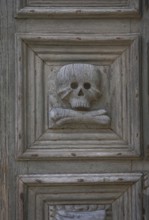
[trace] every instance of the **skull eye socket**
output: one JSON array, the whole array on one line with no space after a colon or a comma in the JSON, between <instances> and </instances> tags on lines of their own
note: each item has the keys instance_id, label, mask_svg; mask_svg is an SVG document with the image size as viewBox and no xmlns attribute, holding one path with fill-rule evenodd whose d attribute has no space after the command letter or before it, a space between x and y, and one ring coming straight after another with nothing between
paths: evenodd
<instances>
[{"instance_id":1,"label":"skull eye socket","mask_svg":"<svg viewBox=\"0 0 149 220\"><path fill-rule=\"evenodd\" d=\"M84 86L84 88L88 90L89 89L91 88L91 84L89 82L85 82L83 86Z\"/></svg>"},{"instance_id":2,"label":"skull eye socket","mask_svg":"<svg viewBox=\"0 0 149 220\"><path fill-rule=\"evenodd\" d=\"M78 83L76 82L72 82L70 85L72 89L77 89L78 87Z\"/></svg>"}]
</instances>

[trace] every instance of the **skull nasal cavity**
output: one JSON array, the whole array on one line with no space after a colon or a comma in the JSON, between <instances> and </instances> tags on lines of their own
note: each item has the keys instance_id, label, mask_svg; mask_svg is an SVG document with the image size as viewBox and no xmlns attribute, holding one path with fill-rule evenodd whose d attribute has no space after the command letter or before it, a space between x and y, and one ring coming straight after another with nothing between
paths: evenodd
<instances>
[{"instance_id":1,"label":"skull nasal cavity","mask_svg":"<svg viewBox=\"0 0 149 220\"><path fill-rule=\"evenodd\" d=\"M78 94L78 96L84 96L84 94L81 88Z\"/></svg>"}]
</instances>

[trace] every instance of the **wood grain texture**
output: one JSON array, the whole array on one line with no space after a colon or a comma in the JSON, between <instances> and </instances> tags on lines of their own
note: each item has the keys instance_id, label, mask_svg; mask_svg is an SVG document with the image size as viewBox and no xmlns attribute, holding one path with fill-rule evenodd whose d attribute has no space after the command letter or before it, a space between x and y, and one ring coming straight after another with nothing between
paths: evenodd
<instances>
[{"instance_id":1,"label":"wood grain texture","mask_svg":"<svg viewBox=\"0 0 149 220\"><path fill-rule=\"evenodd\" d=\"M84 1L84 0L83 1L75 0L66 0L60 1L62 0L57 0L53 2L52 0L29 0L28 2L27 0L25 4L29 6L51 6L55 5L60 6L74 6L78 5L85 6L83 5L88 6L99 6L104 7L104 6L108 7L125 6L129 5L129 1L127 0L99 0L101 1L97 0L88 0Z\"/></svg>"},{"instance_id":2,"label":"wood grain texture","mask_svg":"<svg viewBox=\"0 0 149 220\"><path fill-rule=\"evenodd\" d=\"M146 156L149 155L148 151L149 137L148 133L149 129L148 85L148 72L147 68L149 61L147 57L147 44L149 40L149 32L148 23L149 15L148 10L145 6L145 1L141 1L144 7L142 9L142 19L128 19L138 17L138 11L113 9L113 8L101 10L100 13L98 8L91 11L87 8L82 11L70 10L63 11L55 10L49 12L45 7L38 11L36 6L34 11L30 11L31 15L30 19L22 19L29 14L22 15L21 19L14 19L15 0L2 0L0 3L1 16L0 21L1 26L0 39L0 138L0 220L21 220L28 220L28 213L35 215L39 219L49 220L49 210L51 205L50 201L52 192L56 192L57 198L61 200L61 205L65 206L67 200L70 203L70 195L75 205L84 205L88 199L88 205L96 205L100 203L99 194L103 200L101 202L107 202L107 195L112 198L117 195L115 202L111 199L109 205L98 205L107 211L108 220L111 220L112 215L119 220L138 219L142 214L142 219L149 220L149 186L147 174L141 183L139 177L129 183L127 181L122 183L120 179L115 184L114 180L109 183L107 179L105 180L108 190L103 188L103 184L93 184L83 183L81 177L84 172L88 175L92 173L100 173L112 177L114 172L120 172L118 178L122 178L121 172L129 176L133 176L132 172L139 173L149 173L149 163L146 159L134 160L137 154L130 156L134 151L128 152L128 148L117 135L109 132L100 135L96 132L89 136L87 132L81 136L88 141L88 145L84 147L81 153L83 157L88 148L92 149L92 140L95 145L93 149L87 152L88 156L85 160L73 160L72 157L79 156L75 153L79 148L79 144L83 145L83 140L79 139L74 151L68 152L75 142L72 145L71 134L61 133L57 134L48 132L44 126L48 120L47 113L47 106L45 101L43 109L40 104L43 102L42 96L44 97L47 92L47 84L44 83L48 77L48 71L55 73L60 66L53 67L49 65L53 54L53 65L58 64L57 60L61 58L56 54L60 53L64 55L62 65L64 64L67 57L63 52L64 48L68 55L73 50L70 60L77 59L77 52L83 58L83 53L90 54L92 46L94 53L89 56L91 63L98 63L98 59L102 60L103 65L106 57L105 63L110 65L118 59L117 63L119 67L112 67L117 75L120 70L123 76L129 70L128 61L131 55L135 58L136 53L133 47L134 54L127 49L128 42L124 45L124 41L120 41L121 47L117 45L105 47L105 44L97 46L97 42L93 45L94 40L88 45L77 47L77 43L73 46L67 37L68 46L62 47L54 47L59 40L52 45L47 47L46 43L40 47L34 48L29 47L31 41L27 44L27 39L22 46L15 51L21 54L24 49L23 55L19 59L24 58L26 53L29 53L29 57L34 63L34 76L25 77L20 75L19 77L20 87L31 89L25 86L29 79L35 79L37 86L34 90L29 90L35 94L36 100L33 105L29 97L27 100L25 95L30 93L27 89L23 100L19 95L20 102L25 108L20 110L18 117L28 114L35 117L30 121L37 123L32 127L36 130L30 132L24 130L21 136L16 137L23 140L24 145L19 150L18 156L22 155L29 161L17 161L14 156L16 144L14 143L15 121L15 106L14 91L17 84L15 76L14 59L14 32L18 32L24 35L24 33L34 33L34 37L38 33L44 33L47 35L63 33L83 33L88 37L92 32L101 35L107 39L109 35L123 35L140 33L142 37L142 48L144 49L139 51L140 56L139 60L142 62L141 71L142 84L141 91L143 99L141 106L143 106L143 128L144 144L141 143L141 150L146 148L145 152ZM61 174L66 177L71 178L67 173L80 173L78 188L73 184L66 183L66 190L69 194L65 202L62 202L64 198L62 195L62 185L56 184L52 187L47 180L44 184L45 174L57 174L57 178L61 179ZM49 149L48 151L49 137L51 140L52 147L50 151L53 156L53 149L57 148L67 154L71 158L68 162L64 157L60 160L61 154L57 154L58 156L55 161L49 161ZM16 184L16 177L23 174L27 176L39 176L36 183L33 179L30 184L20 178L19 183L19 188L20 194L17 194L18 188ZM123 125L123 129L119 131L125 141L127 138L127 133L124 129L132 118L130 117L125 121L119 120ZM21 71L28 72L27 59L22 59L23 67L16 61L16 67ZM30 135L34 135L35 140L39 139L26 150L26 136L30 137L28 143L32 141ZM85 197L85 202L75 197L76 193L81 192L80 198L84 198L91 188L93 197ZM127 108L123 109L126 104L126 97L119 103L123 104L122 116L126 117ZM125 91L126 78L118 76L117 83L123 78L122 90L117 91ZM137 62L138 58L132 65L136 65L134 73L130 78L127 74L128 79L132 80L138 67ZM108 74L110 68L102 66L101 69L104 73ZM41 49L41 55L46 61L46 66L42 61L41 57L37 56ZM104 152L97 152L99 141ZM57 137L61 138L61 145L57 145L56 141ZM112 148L111 157L107 157L107 152L110 153L109 144ZM23 125L23 130L30 122L29 118ZM19 206L23 217L16 214ZM30 102L31 109L26 105L26 100ZM76 140L77 135L74 131L72 138ZM52 13L55 14L53 18L57 18L57 12L59 20L52 19ZM132 131L137 129L132 126L128 131ZM33 161L38 155L39 153L39 160ZM134 141L132 137L128 135L130 141ZM134 118L137 117L134 107ZM46 130L46 132L39 138L41 133ZM24 8L28 14L29 8ZM16 204L16 195L21 197L18 198ZM28 85L35 85L31 81ZM119 154L123 147L123 154ZM101 19L106 16L110 19ZM135 87L131 83L129 84L134 89ZM126 17L123 19L117 19L115 18ZM20 1L23 9L23 1ZM97 19L89 19L89 15L93 18ZM40 19L42 15L46 19ZM131 106L131 98L128 106ZM33 108L37 114L33 114ZM97 54L100 49L101 55ZM46 86L40 87L41 83ZM41 72L45 73L43 78ZM144 187L140 189L142 183ZM34 16L35 12L39 14ZM87 18L82 20L78 18ZM129 43L132 45L133 40ZM113 15L113 19L109 18ZM88 12L85 16L85 11ZM29 48L26 48L26 43ZM87 56L84 56L87 61ZM43 160L40 159L42 155ZM47 190L50 188L51 192ZM66 151L64 149L68 147Z\"/></svg>"},{"instance_id":3,"label":"wood grain texture","mask_svg":"<svg viewBox=\"0 0 149 220\"><path fill-rule=\"evenodd\" d=\"M20 159L50 159L59 158L71 158L75 159L79 158L108 157L138 157L140 154L140 146L141 142L140 133L140 122L139 69L139 39L137 35L115 36L104 36L93 34L88 35L60 34L55 35L31 34L16 34L16 77L17 81L16 92L16 138L17 154ZM90 63L101 66L102 76L105 80L102 91L104 95L102 106L107 105L108 113L112 120L110 129L100 130L88 130L86 136L86 131L74 129L54 130L47 129L49 125L48 114L48 106L52 105L48 98L49 94L54 94L55 89L55 79L58 69L63 65L76 62L85 63ZM89 127L84 128L89 129Z\"/></svg>"},{"instance_id":4,"label":"wood grain texture","mask_svg":"<svg viewBox=\"0 0 149 220\"><path fill-rule=\"evenodd\" d=\"M0 41L0 219L8 220L8 214L9 216L8 209L9 209L8 204L8 184L9 186L8 179L8 146L8 131L9 111L9 107L8 103L9 97L9 91L8 87L9 83L9 78L8 57L8 52L9 54L8 47L8 19L7 12L8 14L7 2L5 1L1 1L0 4L1 21L0 30L0 36L1 34Z\"/></svg>"},{"instance_id":5,"label":"wood grain texture","mask_svg":"<svg viewBox=\"0 0 149 220\"><path fill-rule=\"evenodd\" d=\"M141 220L142 218L141 205L142 207L142 179L141 174L129 173L110 174L78 174L56 175L30 175L20 176L18 179L18 210L19 220L27 219L28 220L42 220L43 215L47 217L48 208L53 205L60 205L64 208L64 205L70 205L71 209L75 204L79 209L79 206L84 205L92 206L92 207L96 205L104 207L105 212L108 206L112 207L111 213L112 219L119 220L120 218L130 220L134 219ZM20 201L20 195L24 194L24 202Z\"/></svg>"},{"instance_id":6,"label":"wood grain texture","mask_svg":"<svg viewBox=\"0 0 149 220\"><path fill-rule=\"evenodd\" d=\"M149 202L149 173L145 173L144 175L143 182L143 205L144 211L143 216L145 220L147 220L149 217L149 208L148 210Z\"/></svg>"},{"instance_id":7,"label":"wood grain texture","mask_svg":"<svg viewBox=\"0 0 149 220\"><path fill-rule=\"evenodd\" d=\"M147 79L146 77L147 83L147 91L148 89L147 94L148 97L144 97L146 98L147 109L146 107L147 116L146 117L148 118L148 122L149 122L149 41L147 43L147 76L146 74ZM147 146L145 150L146 156L148 159L149 157L149 137L147 134L145 138L147 141ZM145 129L148 133L149 127L149 123L148 124L147 122Z\"/></svg>"},{"instance_id":8,"label":"wood grain texture","mask_svg":"<svg viewBox=\"0 0 149 220\"><path fill-rule=\"evenodd\" d=\"M83 18L114 17L139 17L140 15L140 5L141 1L137 0L129 0L131 1L125 0L114 0L98 1L100 0L76 1L67 0L59 1L61 0L53 1L36 1L32 0L28 1L23 1L17 0L16 9L17 18L18 17L32 17L37 18L41 17L58 18L65 18L69 17L78 18Z\"/></svg>"}]
</instances>

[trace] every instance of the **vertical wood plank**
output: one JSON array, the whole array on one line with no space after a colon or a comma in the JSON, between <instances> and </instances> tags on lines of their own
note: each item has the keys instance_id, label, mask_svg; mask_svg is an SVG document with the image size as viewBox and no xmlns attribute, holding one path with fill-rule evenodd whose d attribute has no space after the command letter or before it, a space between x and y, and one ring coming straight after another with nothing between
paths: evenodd
<instances>
[{"instance_id":1,"label":"vertical wood plank","mask_svg":"<svg viewBox=\"0 0 149 220\"><path fill-rule=\"evenodd\" d=\"M129 125L128 127L129 122L130 118L129 120L128 107L127 101L128 95L128 89L129 91L128 84L127 79L128 79L127 75L129 71L129 66L128 68L129 60L129 49L128 49L121 55L122 63L121 69L122 73L122 87L123 101L122 118L122 127L123 127L122 129L123 140L128 141L129 139L130 134L129 129Z\"/></svg>"},{"instance_id":2,"label":"vertical wood plank","mask_svg":"<svg viewBox=\"0 0 149 220\"><path fill-rule=\"evenodd\" d=\"M135 198L136 202L136 209L137 213L136 220L141 220L143 215L142 210L143 205L142 202L142 198L143 200L142 195L142 177L136 184L135 186L136 190L136 194Z\"/></svg>"},{"instance_id":3,"label":"vertical wood plank","mask_svg":"<svg viewBox=\"0 0 149 220\"><path fill-rule=\"evenodd\" d=\"M132 209L132 215L131 220L136 220L137 218L136 202L136 188L134 184L131 188L131 203L132 207L131 205Z\"/></svg>"},{"instance_id":4,"label":"vertical wood plank","mask_svg":"<svg viewBox=\"0 0 149 220\"><path fill-rule=\"evenodd\" d=\"M110 83L111 91L111 97L110 97L112 101L111 117L112 119L112 127L117 134L122 137L122 116L121 118L122 110L122 106L123 108L122 101L122 89L121 82L122 84L121 77L121 58L119 58L111 65L111 69L112 79ZM116 105L116 109L115 107Z\"/></svg>"},{"instance_id":5,"label":"vertical wood plank","mask_svg":"<svg viewBox=\"0 0 149 220\"><path fill-rule=\"evenodd\" d=\"M27 112L27 117L26 115L27 121L27 146L29 147L35 140L35 116L34 118L35 112L35 77L35 54L32 50L32 49L28 47L27 50L27 58L28 62L27 69L27 78L26 89L27 93L26 94L27 98L27 102L25 108L26 106Z\"/></svg>"},{"instance_id":6,"label":"vertical wood plank","mask_svg":"<svg viewBox=\"0 0 149 220\"><path fill-rule=\"evenodd\" d=\"M149 218L149 207L148 209L149 205L149 175L147 172L144 176L143 185L143 211L144 209L143 216L144 220L148 220Z\"/></svg>"},{"instance_id":7,"label":"vertical wood plank","mask_svg":"<svg viewBox=\"0 0 149 220\"><path fill-rule=\"evenodd\" d=\"M16 130L15 135L16 143L15 143L18 149L17 148L19 155L25 149L26 143L26 133L27 127L25 118L27 113L26 110L27 110L26 103L27 96L26 94L27 87L26 89L26 84L27 76L26 78L27 72L27 49L25 43L23 43L17 36L16 39L15 46L16 64L15 62L16 67L15 80L16 80L15 93L15 117L16 123L15 121Z\"/></svg>"},{"instance_id":8,"label":"vertical wood plank","mask_svg":"<svg viewBox=\"0 0 149 220\"><path fill-rule=\"evenodd\" d=\"M119 219L124 220L124 196L121 196L119 199Z\"/></svg>"},{"instance_id":9,"label":"vertical wood plank","mask_svg":"<svg viewBox=\"0 0 149 220\"><path fill-rule=\"evenodd\" d=\"M43 85L44 86L42 82L43 82L44 78L43 65L44 65L42 60L37 56L35 56L35 138L37 139L44 131L44 89Z\"/></svg>"},{"instance_id":10,"label":"vertical wood plank","mask_svg":"<svg viewBox=\"0 0 149 220\"><path fill-rule=\"evenodd\" d=\"M124 220L129 220L129 207L130 209L129 205L128 196L128 192L129 191L125 192L123 197L124 199L124 206L123 210L124 214Z\"/></svg>"},{"instance_id":11,"label":"vertical wood plank","mask_svg":"<svg viewBox=\"0 0 149 220\"><path fill-rule=\"evenodd\" d=\"M117 200L113 202L112 205L112 219L117 220L119 220L118 211L118 205Z\"/></svg>"},{"instance_id":12,"label":"vertical wood plank","mask_svg":"<svg viewBox=\"0 0 149 220\"><path fill-rule=\"evenodd\" d=\"M0 23L0 71L0 167L1 171L0 180L0 219L4 220L8 220L8 130L9 112L8 114L9 104L8 100L9 98L9 93L8 95L9 89L8 85L9 81L9 76L8 71L9 73L8 64L8 15L7 17L8 11L7 5L8 1L2 0L0 3L0 10L1 14Z\"/></svg>"}]
</instances>

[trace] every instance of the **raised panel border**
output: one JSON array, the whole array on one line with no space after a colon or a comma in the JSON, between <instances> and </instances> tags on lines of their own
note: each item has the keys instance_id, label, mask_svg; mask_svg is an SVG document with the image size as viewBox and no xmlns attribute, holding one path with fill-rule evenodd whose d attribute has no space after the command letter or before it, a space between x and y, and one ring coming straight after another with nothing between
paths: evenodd
<instances>
[{"instance_id":1,"label":"raised panel border","mask_svg":"<svg viewBox=\"0 0 149 220\"><path fill-rule=\"evenodd\" d=\"M48 159L52 160L61 159L81 159L110 158L118 158L133 159L141 157L141 148L140 115L139 74L139 49L140 41L138 35L114 36L110 36L106 37L98 35L92 34L88 36L84 35L65 35L61 34L57 35L27 34L16 34L16 41L16 107L16 158L22 160L35 160ZM131 83L128 87L131 93L128 106L128 125L126 122L122 125L124 130L124 137L120 138L115 131L106 129L99 133L97 131L94 133L83 133L80 137L80 133L74 132L69 136L69 131L52 131L48 129L47 106L45 95L47 93L45 84L46 80L43 71L43 63L49 62L49 57L48 53L50 53L50 62L52 58L50 49L48 49L48 45L51 45L55 47L57 52L57 46L73 45L76 48L85 45L90 45L93 49L93 45L97 47L103 44L106 49L106 55L99 50L98 62L102 65L114 65L113 63L126 52L131 56L126 58L131 60L126 69L130 82L133 80L133 89ZM43 98L34 102L38 104L35 107L33 100L40 96L40 95L34 93L38 91L38 89ZM71 58L70 53L64 50L64 55ZM79 52L79 59L84 59L84 55ZM40 75L39 80L35 79L34 73ZM38 64L36 70L35 70L34 66L36 58ZM46 52L45 52L41 45L46 45ZM28 105L30 109L28 117L27 111ZM34 127L38 129L33 133ZM34 120L35 116L37 119L35 124ZM133 107L135 110L135 114L133 114ZM129 115L129 110L132 116L131 118ZM37 110L41 108L41 113ZM37 82L37 88L36 86L34 82ZM115 48L111 50L111 46ZM27 79L30 84L28 86ZM129 141L125 141L127 137ZM92 50L92 56L94 56ZM56 58L54 57L54 63ZM26 69L26 63L28 66Z\"/></svg>"},{"instance_id":2,"label":"raised panel border","mask_svg":"<svg viewBox=\"0 0 149 220\"><path fill-rule=\"evenodd\" d=\"M121 6L121 4L116 6L111 4L110 4L110 0L109 0L109 4L107 2L107 6L108 7L103 6L97 2L95 6L82 7L82 6L79 7L76 2L76 5L71 7L71 6L67 7L67 2L63 7L55 6L54 5L50 6L50 4L46 5L42 4L42 3L38 6L35 4L27 4L27 1L25 0L23 2L19 0L17 0L16 5L16 18L23 18L27 17L34 18L55 18L59 19L66 18L96 18L118 18L122 17L131 18L137 18L141 16L141 0L131 0L127 2L128 3ZM109 5L111 5L111 7L108 6Z\"/></svg>"},{"instance_id":3,"label":"raised panel border","mask_svg":"<svg viewBox=\"0 0 149 220\"><path fill-rule=\"evenodd\" d=\"M144 214L144 218L145 220L149 219L149 208L148 210L149 204L149 173L147 172L145 172L144 177L144 182L143 180L144 185L143 190L143 202Z\"/></svg>"},{"instance_id":4,"label":"raised panel border","mask_svg":"<svg viewBox=\"0 0 149 220\"><path fill-rule=\"evenodd\" d=\"M24 175L18 177L18 188L17 201L18 219L21 220L25 219L28 220L42 220L44 215L46 216L47 209L49 205L79 205L83 204L86 205L88 204L93 205L95 204L107 206L111 206L112 219L117 220L121 219L134 220L141 220L143 213L143 178L141 173L108 173L104 174L80 174L38 175ZM51 218L43 218L48 220Z\"/></svg>"},{"instance_id":5,"label":"raised panel border","mask_svg":"<svg viewBox=\"0 0 149 220\"><path fill-rule=\"evenodd\" d=\"M147 60L146 58L147 64L147 74L145 74L144 81L145 86L143 86L147 88L145 89L144 90L144 101L145 99L144 103L145 103L144 109L145 111L143 112L145 121L144 124L144 137L145 147L146 145L145 150L145 156L149 161L149 134L148 136L149 130L149 40L147 43Z\"/></svg>"}]
</instances>

